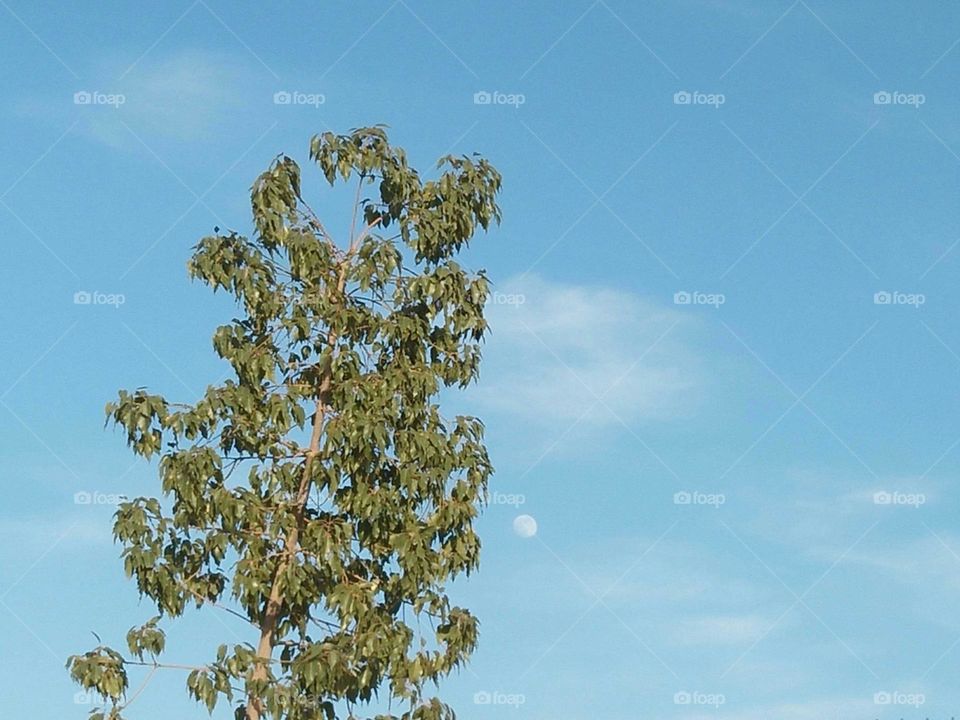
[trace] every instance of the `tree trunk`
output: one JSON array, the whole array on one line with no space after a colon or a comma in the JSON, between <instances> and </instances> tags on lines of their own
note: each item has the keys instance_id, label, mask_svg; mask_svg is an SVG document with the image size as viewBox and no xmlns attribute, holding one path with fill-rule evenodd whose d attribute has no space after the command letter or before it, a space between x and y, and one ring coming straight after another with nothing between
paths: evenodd
<instances>
[{"instance_id":1,"label":"tree trunk","mask_svg":"<svg viewBox=\"0 0 960 720\"><path fill-rule=\"evenodd\" d=\"M280 579L288 567L299 545L299 536L309 495L313 461L318 453L327 403L332 382L332 359L325 368L318 393L318 400L313 422L312 431L294 511L296 523L286 537L283 554L278 563L274 575L261 626L261 633L257 648L257 665L252 675L252 680L265 680L268 675L268 668L271 661L275 635L283 600ZM260 720L264 709L260 697L248 698L246 713L247 720ZM337 294L342 297L346 281L347 268L345 259L338 279ZM328 334L327 341L332 353L336 337L332 331Z\"/></svg>"}]
</instances>

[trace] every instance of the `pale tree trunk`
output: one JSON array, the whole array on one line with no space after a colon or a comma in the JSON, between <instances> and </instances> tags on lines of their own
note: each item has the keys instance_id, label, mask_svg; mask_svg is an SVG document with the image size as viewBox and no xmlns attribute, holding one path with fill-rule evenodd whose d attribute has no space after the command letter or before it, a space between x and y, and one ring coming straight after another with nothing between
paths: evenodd
<instances>
[{"instance_id":1,"label":"pale tree trunk","mask_svg":"<svg viewBox=\"0 0 960 720\"><path fill-rule=\"evenodd\" d=\"M287 569L299 546L299 534L303 521L310 490L313 462L318 453L332 380L332 361L328 361L322 377L313 423L310 443L306 455L303 472L294 509L295 523L286 537L283 554L279 561L275 571L261 626L261 632L257 648L257 665L252 675L252 680L263 680L267 678L269 664L272 660L275 635L283 600L283 593L280 580ZM251 696L248 700L246 711L247 720L260 720L264 710L261 698ZM346 281L347 267L345 259L338 278L337 295L342 297ZM327 341L332 354L336 336L330 331Z\"/></svg>"}]
</instances>

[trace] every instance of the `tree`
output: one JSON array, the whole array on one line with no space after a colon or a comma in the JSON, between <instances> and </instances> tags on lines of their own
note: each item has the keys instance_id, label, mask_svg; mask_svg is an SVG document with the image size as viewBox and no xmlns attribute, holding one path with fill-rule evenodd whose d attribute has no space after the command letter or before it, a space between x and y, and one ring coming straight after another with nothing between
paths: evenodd
<instances>
[{"instance_id":1,"label":"tree","mask_svg":"<svg viewBox=\"0 0 960 720\"><path fill-rule=\"evenodd\" d=\"M114 527L127 574L157 609L157 616L127 633L127 653L103 645L67 660L72 679L104 700L91 720L117 720L138 693L128 693L131 670L151 675L164 665L165 634L159 625L193 607L227 610L249 621L255 643L219 647L215 658L188 670L187 692L212 712L219 702L235 703L238 720L356 717L378 699L393 707L376 718L435 720L454 718L454 710L425 691L468 659L477 642L478 622L468 610L452 606L445 589L450 579L477 568L480 543L473 527L492 470L483 441L483 424L474 417L444 418L436 401L443 387L467 387L478 375L488 280L454 262L477 230L499 221L500 174L483 158L446 156L439 161L437 180L424 180L379 126L312 138L309 153L329 183L356 182L349 241L339 246L301 195L299 166L289 156L279 156L252 186L253 237L217 231L197 244L188 265L190 276L235 296L240 317L216 329L212 346L236 377L209 388L195 405L176 404L142 390L123 392L106 407L108 421L123 429L132 452L148 460L157 454L163 499L141 497L119 506Z\"/></svg>"}]
</instances>

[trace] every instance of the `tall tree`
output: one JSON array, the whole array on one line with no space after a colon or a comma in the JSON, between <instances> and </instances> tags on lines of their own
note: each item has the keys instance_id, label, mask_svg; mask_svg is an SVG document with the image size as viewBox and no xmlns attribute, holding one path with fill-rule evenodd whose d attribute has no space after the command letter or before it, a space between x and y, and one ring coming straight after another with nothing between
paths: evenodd
<instances>
[{"instance_id":1,"label":"tall tree","mask_svg":"<svg viewBox=\"0 0 960 720\"><path fill-rule=\"evenodd\" d=\"M443 417L436 399L444 387L469 385L478 375L488 280L454 262L476 231L499 221L500 174L483 158L446 156L439 161L436 180L424 180L379 126L313 137L308 153L330 184L356 182L349 239L339 246L301 195L300 166L280 155L252 186L253 237L218 232L199 241L188 264L190 276L236 297L239 317L215 330L213 347L237 376L209 389L195 405L175 404L156 394L123 391L106 409L108 420L123 429L132 452L146 459L158 455L163 500L141 497L118 507L114 529L127 574L157 607L157 616L128 633L126 652L102 645L67 662L73 680L104 700L91 720L117 720L140 691L128 692L131 670L150 676L165 665L163 624L192 606L219 608L243 617L251 625L251 644L220 645L215 657L188 670L187 692L213 712L219 701L234 703L238 720L365 717L377 699L390 708L375 717L429 720L455 718L451 708L425 691L468 659L477 642L478 622L467 610L452 605L445 591L448 581L477 567L480 542L473 528L492 469L483 442L483 425L476 417Z\"/></svg>"}]
</instances>

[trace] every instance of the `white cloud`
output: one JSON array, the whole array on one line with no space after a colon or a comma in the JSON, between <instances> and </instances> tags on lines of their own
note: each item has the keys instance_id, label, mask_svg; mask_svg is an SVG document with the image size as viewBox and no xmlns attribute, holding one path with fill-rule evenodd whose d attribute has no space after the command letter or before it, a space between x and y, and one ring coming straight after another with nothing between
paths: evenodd
<instances>
[{"instance_id":1,"label":"white cloud","mask_svg":"<svg viewBox=\"0 0 960 720\"><path fill-rule=\"evenodd\" d=\"M740 2L730 2L730 0L684 0L683 4L687 6L691 11L698 12L706 11L731 15L741 19L754 21L768 18L772 14L774 18L782 12L782 10L769 8L761 4L751 5Z\"/></svg>"},{"instance_id":2,"label":"white cloud","mask_svg":"<svg viewBox=\"0 0 960 720\"><path fill-rule=\"evenodd\" d=\"M954 610L960 601L960 538L953 532L935 531L936 535L921 525L914 529L914 536L910 538L898 538L894 541L871 543L866 542L848 554L845 560L849 564L872 569L882 577L900 586L899 599L913 609L917 618L934 627L942 627L954 632L960 631L960 623ZM916 622L908 617L896 625L904 627Z\"/></svg>"},{"instance_id":3,"label":"white cloud","mask_svg":"<svg viewBox=\"0 0 960 720\"><path fill-rule=\"evenodd\" d=\"M545 423L561 420L569 423L582 417L585 423L602 424L618 421L671 420L692 411L700 382L695 355L682 338L693 321L688 315L621 290L600 287L565 285L529 275L498 285L488 310L492 333L486 347L482 382L477 393L480 401L493 408Z\"/></svg>"},{"instance_id":4,"label":"white cloud","mask_svg":"<svg viewBox=\"0 0 960 720\"><path fill-rule=\"evenodd\" d=\"M682 716L683 720L765 720L772 718L779 720L847 720L851 718L859 718L876 717L878 708L873 703L871 698L858 698L852 697L787 703L770 704L744 709L737 709L733 703L717 712L709 712L686 714Z\"/></svg>"},{"instance_id":5,"label":"white cloud","mask_svg":"<svg viewBox=\"0 0 960 720\"><path fill-rule=\"evenodd\" d=\"M902 520L916 521L913 528L923 528L919 523L923 510L937 505L942 494L933 481L906 476L893 476L874 481L865 487L863 480L832 471L794 471L783 473L777 480L780 493L774 497L766 493L740 494L741 502L753 502L757 509L749 523L751 530L768 541L796 548L807 558L831 564L847 553L862 534L876 521L896 515ZM877 494L884 494L889 505L877 498ZM910 504L919 501L919 505Z\"/></svg>"},{"instance_id":6,"label":"white cloud","mask_svg":"<svg viewBox=\"0 0 960 720\"><path fill-rule=\"evenodd\" d=\"M774 623L773 619L750 614L741 615L710 616L678 620L676 631L676 639L683 645L721 645L730 644L737 645L750 644L764 635Z\"/></svg>"},{"instance_id":7,"label":"white cloud","mask_svg":"<svg viewBox=\"0 0 960 720\"><path fill-rule=\"evenodd\" d=\"M100 513L90 512L88 517L73 516L56 518L36 517L8 518L0 519L0 541L10 546L16 546L20 552L30 555L36 555L49 551L51 547L60 552L78 545L103 544L112 544L113 540L112 531L113 521L110 513Z\"/></svg>"},{"instance_id":8,"label":"white cloud","mask_svg":"<svg viewBox=\"0 0 960 720\"><path fill-rule=\"evenodd\" d=\"M124 109L128 108L135 123L152 131L184 138L203 136L227 118L232 108L239 104L239 92L242 80L241 70L236 63L219 56L203 52L184 51L175 55L135 67L124 80L122 86L127 99Z\"/></svg>"},{"instance_id":9,"label":"white cloud","mask_svg":"<svg viewBox=\"0 0 960 720\"><path fill-rule=\"evenodd\" d=\"M883 612L900 612L900 618L882 628L891 634L916 626L932 633L937 626L960 632L960 623L952 610L960 601L960 534L942 528L936 513L946 494L937 481L906 476L890 476L863 488L863 482L828 473L792 473L780 481L781 495L775 498L757 497L758 509L751 524L756 534L767 542L788 547L817 564L827 575L818 581L819 573L809 573L804 582L818 582L812 597L824 598L841 588L855 588L857 583L870 583L875 593L887 593ZM853 595L843 601L847 609L860 603L875 623L882 612L867 596ZM889 504L876 502L877 493L886 493ZM806 590L805 583L794 583L794 592ZM907 504L920 496L924 500L920 505Z\"/></svg>"},{"instance_id":10,"label":"white cloud","mask_svg":"<svg viewBox=\"0 0 960 720\"><path fill-rule=\"evenodd\" d=\"M20 114L43 121L66 116L81 118L76 131L112 147L143 148L130 130L149 144L159 138L186 141L209 137L213 131L232 127L244 104L262 97L264 108L270 107L269 87L260 91L250 85L258 78L247 73L243 64L228 56L205 51L182 50L164 56L157 50L130 68L128 59L103 63L92 78L78 81L69 93L26 98L17 106ZM75 93L87 95L87 104L79 104Z\"/></svg>"}]
</instances>

